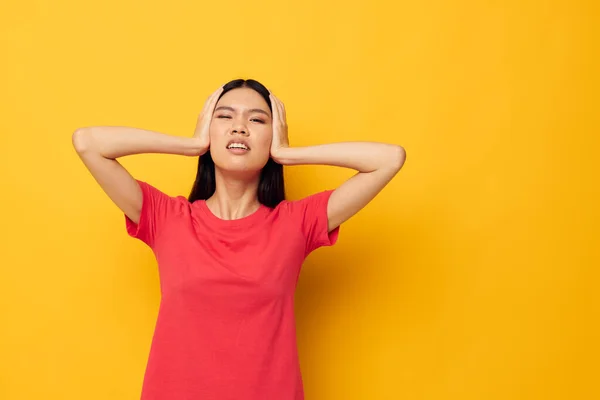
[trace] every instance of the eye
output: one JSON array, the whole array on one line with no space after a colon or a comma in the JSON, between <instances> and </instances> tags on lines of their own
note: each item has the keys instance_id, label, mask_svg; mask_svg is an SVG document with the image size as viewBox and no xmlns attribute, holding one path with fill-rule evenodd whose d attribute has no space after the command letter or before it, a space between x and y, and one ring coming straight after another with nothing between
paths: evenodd
<instances>
[{"instance_id":1,"label":"eye","mask_svg":"<svg viewBox=\"0 0 600 400\"><path fill-rule=\"evenodd\" d=\"M263 124L265 123L265 121L261 119L257 118L253 118L252 120L251 118L251 121L256 122Z\"/></svg>"}]
</instances>

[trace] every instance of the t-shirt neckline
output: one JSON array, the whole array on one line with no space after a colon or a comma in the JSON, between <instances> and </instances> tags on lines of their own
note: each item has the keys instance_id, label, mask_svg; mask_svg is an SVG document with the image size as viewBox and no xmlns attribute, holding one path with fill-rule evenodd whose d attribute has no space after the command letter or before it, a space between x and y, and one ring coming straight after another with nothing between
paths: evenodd
<instances>
[{"instance_id":1,"label":"t-shirt neckline","mask_svg":"<svg viewBox=\"0 0 600 400\"><path fill-rule=\"evenodd\" d=\"M251 226L263 219L269 213L270 209L261 203L257 210L246 216L241 218L230 220L223 219L214 214L207 205L205 200L198 200L194 203L197 204L202 212L203 212L210 222L218 226L242 228Z\"/></svg>"}]
</instances>

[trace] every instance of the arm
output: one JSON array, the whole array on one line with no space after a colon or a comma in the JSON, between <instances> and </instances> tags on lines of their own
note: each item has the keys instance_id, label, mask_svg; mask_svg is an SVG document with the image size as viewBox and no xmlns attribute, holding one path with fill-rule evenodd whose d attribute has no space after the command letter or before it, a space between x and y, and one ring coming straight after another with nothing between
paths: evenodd
<instances>
[{"instance_id":1,"label":"arm","mask_svg":"<svg viewBox=\"0 0 600 400\"><path fill-rule=\"evenodd\" d=\"M146 153L153 153L172 154L192 156L199 155L202 149L200 142L196 137L187 138L131 127L87 127L78 129L73 133L73 144L80 155L86 152L94 152L107 159L115 159L123 156Z\"/></svg>"},{"instance_id":2,"label":"arm","mask_svg":"<svg viewBox=\"0 0 600 400\"><path fill-rule=\"evenodd\" d=\"M131 174L118 162L117 158L129 155L145 153L156 153L175 154L191 156L200 154L202 147L199 139L195 137L189 138L179 137L142 129L125 127L88 127L77 129L72 136L72 143L81 160L104 191L119 208L134 222L138 224L142 206L142 193L138 184Z\"/></svg>"},{"instance_id":3,"label":"arm","mask_svg":"<svg viewBox=\"0 0 600 400\"><path fill-rule=\"evenodd\" d=\"M295 148L289 146L285 108L282 102L271 93L273 134L271 149L271 155L276 162L284 165L317 164L343 167L355 169L359 172L333 191L329 199L327 208L329 233L363 208L385 187L404 165L406 156L404 148L399 145L369 142L347 142Z\"/></svg>"},{"instance_id":4,"label":"arm","mask_svg":"<svg viewBox=\"0 0 600 400\"><path fill-rule=\"evenodd\" d=\"M116 159L128 155L147 153L154 153L173 154L189 156L200 156L209 149L209 127L218 97L224 89L220 86L206 101L203 109L199 116L193 137L189 138L174 136L152 131L135 128L123 127L93 127L77 129L72 136L72 143L79 156L92 175L112 201L135 223L139 223L140 214L142 209L143 194L137 182L127 170Z\"/></svg>"},{"instance_id":5,"label":"arm","mask_svg":"<svg viewBox=\"0 0 600 400\"><path fill-rule=\"evenodd\" d=\"M273 156L276 161L284 165L317 164L343 167L355 169L359 172L333 191L328 203L328 215L329 231L333 230L354 215L363 208L386 186L402 167L406 157L404 148L400 146L391 144L368 142L345 142L304 147L281 147L275 150Z\"/></svg>"}]
</instances>

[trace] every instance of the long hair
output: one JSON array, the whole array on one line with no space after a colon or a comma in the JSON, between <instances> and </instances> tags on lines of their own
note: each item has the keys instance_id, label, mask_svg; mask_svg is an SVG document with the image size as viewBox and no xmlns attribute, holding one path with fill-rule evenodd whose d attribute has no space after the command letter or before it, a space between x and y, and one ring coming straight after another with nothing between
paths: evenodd
<instances>
[{"instance_id":1,"label":"long hair","mask_svg":"<svg viewBox=\"0 0 600 400\"><path fill-rule=\"evenodd\" d=\"M273 208L285 199L285 195L283 166L277 163L270 157L268 161L261 171L257 193L259 202L268 207ZM199 157L196 178L187 201L193 202L197 200L206 200L212 196L216 189L215 166L209 149L206 153ZM219 99L226 93L231 90L245 87L253 89L257 92L264 98L272 113L272 108L269 90L259 82L251 79L236 79L225 84Z\"/></svg>"}]
</instances>

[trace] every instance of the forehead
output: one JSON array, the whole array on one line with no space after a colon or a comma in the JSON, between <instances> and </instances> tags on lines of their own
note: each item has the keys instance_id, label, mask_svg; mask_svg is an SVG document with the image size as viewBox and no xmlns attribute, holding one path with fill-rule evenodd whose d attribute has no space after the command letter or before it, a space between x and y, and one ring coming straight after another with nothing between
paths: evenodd
<instances>
[{"instance_id":1,"label":"forehead","mask_svg":"<svg viewBox=\"0 0 600 400\"><path fill-rule=\"evenodd\" d=\"M223 95L217 104L217 106L225 105L237 108L261 108L267 111L269 110L267 102L264 99L259 93L252 89L248 88L237 88L232 90L231 90Z\"/></svg>"}]
</instances>

